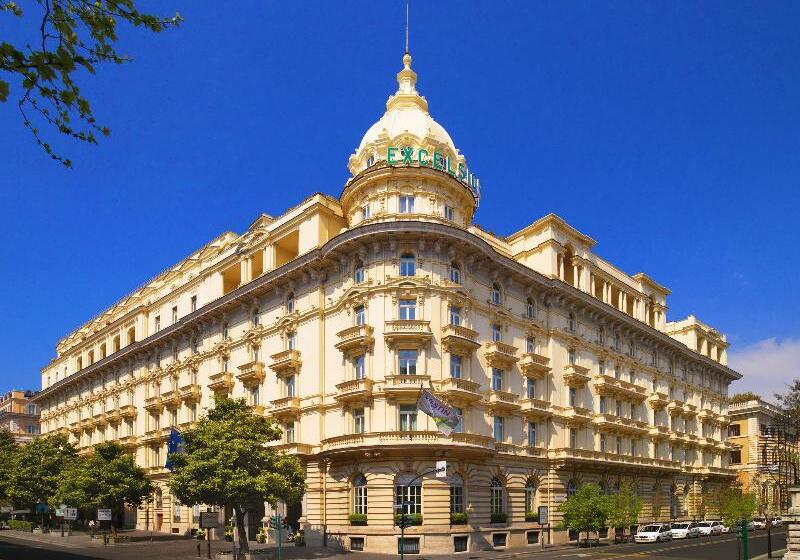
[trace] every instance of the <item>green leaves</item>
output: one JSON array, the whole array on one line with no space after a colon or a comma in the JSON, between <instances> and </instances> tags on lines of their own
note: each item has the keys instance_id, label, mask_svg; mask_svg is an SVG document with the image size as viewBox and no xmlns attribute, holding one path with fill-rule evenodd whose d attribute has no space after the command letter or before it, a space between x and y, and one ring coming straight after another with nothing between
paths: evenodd
<instances>
[{"instance_id":1,"label":"green leaves","mask_svg":"<svg viewBox=\"0 0 800 560\"><path fill-rule=\"evenodd\" d=\"M0 428L0 500L4 500L8 495L11 472L13 472L15 457L18 450L18 447L10 431L5 428Z\"/></svg>"},{"instance_id":2,"label":"green leaves","mask_svg":"<svg viewBox=\"0 0 800 560\"><path fill-rule=\"evenodd\" d=\"M305 474L299 459L277 451L267 444L280 440L282 431L271 419L255 415L243 400L218 398L213 409L193 428L183 433L185 452L169 455L174 464L174 471L168 483L170 490L183 504L209 504L232 507L237 513L237 522L241 520L240 514L257 507L264 502L274 503L280 500L294 502L300 499L305 490Z\"/></svg>"},{"instance_id":3,"label":"green leaves","mask_svg":"<svg viewBox=\"0 0 800 560\"><path fill-rule=\"evenodd\" d=\"M9 480L8 494L15 505L26 508L33 508L39 501L48 501L55 495L62 472L77 459L74 446L62 435L49 435L42 437L36 438L29 443L20 447L14 456L13 467Z\"/></svg>"},{"instance_id":4,"label":"green leaves","mask_svg":"<svg viewBox=\"0 0 800 560\"><path fill-rule=\"evenodd\" d=\"M70 168L71 162L58 154L41 133L41 126L45 125L61 134L83 142L97 144L97 132L108 137L109 129L96 123L88 100L81 95L81 89L75 81L77 71L82 69L94 76L97 64L108 63L119 64L132 61L129 57L118 54L115 47L117 40L117 25L122 22L157 33L180 24L182 20L180 14L166 18L144 13L137 9L133 0L50 0L46 3L37 2L43 12L35 25L41 39L33 44L15 46L6 42L0 43L0 73L6 72L8 79L0 80L0 102L7 101L12 82L20 89L18 108L22 116L24 126L33 134L35 140L51 158ZM4 11L19 17L23 11L13 2L0 0L0 16Z\"/></svg>"},{"instance_id":5,"label":"green leaves","mask_svg":"<svg viewBox=\"0 0 800 560\"><path fill-rule=\"evenodd\" d=\"M729 527L737 526L743 520L747 520L751 519L757 508L757 498L755 494L744 492L738 488L729 488L723 492L720 498L720 514L725 525Z\"/></svg>"},{"instance_id":6,"label":"green leaves","mask_svg":"<svg viewBox=\"0 0 800 560\"><path fill-rule=\"evenodd\" d=\"M561 524L563 529L573 529L580 533L584 532L588 533L597 531L601 528L606 526L611 507L610 497L602 494L600 488L595 484L585 484L578 489L575 495L560 504L559 509L563 516Z\"/></svg>"}]
</instances>

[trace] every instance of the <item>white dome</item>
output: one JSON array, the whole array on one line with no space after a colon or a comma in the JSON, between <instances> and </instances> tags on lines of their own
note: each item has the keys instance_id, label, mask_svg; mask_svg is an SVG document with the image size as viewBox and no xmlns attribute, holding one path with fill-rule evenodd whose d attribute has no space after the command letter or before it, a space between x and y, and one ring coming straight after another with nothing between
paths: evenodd
<instances>
[{"instance_id":1,"label":"white dome","mask_svg":"<svg viewBox=\"0 0 800 560\"><path fill-rule=\"evenodd\" d=\"M417 74L411 69L411 55L405 54L403 58L404 68L397 75L398 91L388 99L385 114L367 130L354 154L349 159L349 169L354 176L376 161L385 159L387 146L413 145L430 149L431 154L435 148L457 162L464 162L464 158L460 155L447 131L429 115L427 100L416 91Z\"/></svg>"}]
</instances>

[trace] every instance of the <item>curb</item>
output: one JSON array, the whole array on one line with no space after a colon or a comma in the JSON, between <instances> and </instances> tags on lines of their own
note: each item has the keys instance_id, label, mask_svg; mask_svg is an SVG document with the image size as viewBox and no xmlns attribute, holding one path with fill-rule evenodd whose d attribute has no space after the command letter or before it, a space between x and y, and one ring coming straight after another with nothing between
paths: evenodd
<instances>
[{"instance_id":1,"label":"curb","mask_svg":"<svg viewBox=\"0 0 800 560\"><path fill-rule=\"evenodd\" d=\"M787 551L787 549L778 549L780 550L773 551L773 559L778 558L782 558ZM768 557L767 553L765 553L751 558L750 560L766 560Z\"/></svg>"}]
</instances>

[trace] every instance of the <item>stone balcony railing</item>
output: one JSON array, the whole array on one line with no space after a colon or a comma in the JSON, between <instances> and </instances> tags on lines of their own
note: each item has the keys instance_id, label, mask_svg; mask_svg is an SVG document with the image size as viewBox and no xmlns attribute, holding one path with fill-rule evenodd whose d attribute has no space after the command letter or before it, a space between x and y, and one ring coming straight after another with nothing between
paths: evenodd
<instances>
[{"instance_id":1,"label":"stone balcony railing","mask_svg":"<svg viewBox=\"0 0 800 560\"><path fill-rule=\"evenodd\" d=\"M454 325L450 324L442 327L442 345L445 350L452 353L460 355L469 355L481 346L478 340L479 335L476 331L460 325Z\"/></svg>"},{"instance_id":2,"label":"stone balcony railing","mask_svg":"<svg viewBox=\"0 0 800 560\"><path fill-rule=\"evenodd\" d=\"M129 419L135 418L137 414L137 410L136 406L132 404L127 404L129 405L124 405L119 408L119 412L122 418Z\"/></svg>"},{"instance_id":3,"label":"stone balcony railing","mask_svg":"<svg viewBox=\"0 0 800 560\"><path fill-rule=\"evenodd\" d=\"M490 437L478 434L464 433L453 433L448 437L437 431L389 431L385 432L368 432L360 434L350 434L327 438L321 441L321 454L352 454L358 457L363 456L364 449L373 449L377 447L395 447L401 450L409 447L438 448L456 448L465 453L474 453L487 455L495 452L495 441Z\"/></svg>"},{"instance_id":4,"label":"stone balcony railing","mask_svg":"<svg viewBox=\"0 0 800 560\"><path fill-rule=\"evenodd\" d=\"M668 439L669 437L670 430L668 426L658 425L650 426L648 432L651 438L655 440L661 440Z\"/></svg>"},{"instance_id":5,"label":"stone balcony railing","mask_svg":"<svg viewBox=\"0 0 800 560\"><path fill-rule=\"evenodd\" d=\"M594 417L593 413L589 409L578 406L567 406L565 407L559 407L557 411L559 416L566 420L568 424L577 425L581 425L590 423Z\"/></svg>"},{"instance_id":6,"label":"stone balcony railing","mask_svg":"<svg viewBox=\"0 0 800 560\"><path fill-rule=\"evenodd\" d=\"M171 389L162 393L161 398L161 402L166 406L171 407L176 407L180 405L181 401L180 395L177 386Z\"/></svg>"},{"instance_id":7,"label":"stone balcony railing","mask_svg":"<svg viewBox=\"0 0 800 560\"><path fill-rule=\"evenodd\" d=\"M598 394L613 396L635 401L640 402L646 399L646 390L643 386L605 374L601 375L599 374L594 377L593 385Z\"/></svg>"},{"instance_id":8,"label":"stone balcony railing","mask_svg":"<svg viewBox=\"0 0 800 560\"><path fill-rule=\"evenodd\" d=\"M347 355L354 355L366 353L374 342L374 330L372 326L364 324L347 328L337 333L338 342L334 346Z\"/></svg>"},{"instance_id":9,"label":"stone balcony railing","mask_svg":"<svg viewBox=\"0 0 800 560\"><path fill-rule=\"evenodd\" d=\"M588 368L574 364L568 364L564 366L563 373L563 377L564 383L571 387L581 387L587 384L590 379Z\"/></svg>"},{"instance_id":10,"label":"stone balcony railing","mask_svg":"<svg viewBox=\"0 0 800 560\"><path fill-rule=\"evenodd\" d=\"M677 399L673 399L669 401L666 407L668 412L670 415L681 414L685 411L684 405L685 403L681 400Z\"/></svg>"},{"instance_id":11,"label":"stone balcony railing","mask_svg":"<svg viewBox=\"0 0 800 560\"><path fill-rule=\"evenodd\" d=\"M284 377L296 374L300 372L301 364L301 354L299 350L295 349L290 349L271 355L271 359L270 368L280 377Z\"/></svg>"},{"instance_id":12,"label":"stone balcony railing","mask_svg":"<svg viewBox=\"0 0 800 560\"><path fill-rule=\"evenodd\" d=\"M299 397L294 396L292 397L285 397L273 400L271 402L270 414L277 418L286 418L297 417L300 412L300 401Z\"/></svg>"},{"instance_id":13,"label":"stone balcony railing","mask_svg":"<svg viewBox=\"0 0 800 560\"><path fill-rule=\"evenodd\" d=\"M509 344L498 341L489 341L484 344L484 356L489 366L503 370L509 369L520 359L516 356L517 348Z\"/></svg>"},{"instance_id":14,"label":"stone balcony railing","mask_svg":"<svg viewBox=\"0 0 800 560\"><path fill-rule=\"evenodd\" d=\"M643 435L649 433L648 424L642 421L606 413L598 413L594 415L593 424L599 428L621 433L633 435Z\"/></svg>"},{"instance_id":15,"label":"stone balcony railing","mask_svg":"<svg viewBox=\"0 0 800 560\"><path fill-rule=\"evenodd\" d=\"M538 379L542 378L551 370L549 357L534 352L526 352L520 356L519 367L522 373L527 377L533 379Z\"/></svg>"},{"instance_id":16,"label":"stone balcony railing","mask_svg":"<svg viewBox=\"0 0 800 560\"><path fill-rule=\"evenodd\" d=\"M162 410L164 407L164 403L161 399L161 395L155 395L146 398L144 406L145 409L151 412L156 412Z\"/></svg>"},{"instance_id":17,"label":"stone balcony railing","mask_svg":"<svg viewBox=\"0 0 800 560\"><path fill-rule=\"evenodd\" d=\"M367 378L349 380L336 385L337 392L334 398L340 402L361 402L366 401L372 397L374 380Z\"/></svg>"},{"instance_id":18,"label":"stone balcony railing","mask_svg":"<svg viewBox=\"0 0 800 560\"><path fill-rule=\"evenodd\" d=\"M179 393L180 399L184 402L198 402L201 397L201 389L199 384L188 384L180 388Z\"/></svg>"},{"instance_id":19,"label":"stone balcony railing","mask_svg":"<svg viewBox=\"0 0 800 560\"><path fill-rule=\"evenodd\" d=\"M236 377L246 386L253 386L261 384L265 378L265 366L263 362L259 361L252 361L239 366L238 368L240 372Z\"/></svg>"},{"instance_id":20,"label":"stone balcony railing","mask_svg":"<svg viewBox=\"0 0 800 560\"><path fill-rule=\"evenodd\" d=\"M512 413L520 410L519 397L515 394L510 392L499 390L489 390L487 397L487 401L489 409L494 412L508 413Z\"/></svg>"},{"instance_id":21,"label":"stone balcony railing","mask_svg":"<svg viewBox=\"0 0 800 560\"><path fill-rule=\"evenodd\" d=\"M651 408L655 410L659 410L666 407L670 403L666 394L658 391L654 391L647 397L647 401Z\"/></svg>"},{"instance_id":22,"label":"stone balcony railing","mask_svg":"<svg viewBox=\"0 0 800 560\"><path fill-rule=\"evenodd\" d=\"M680 462L670 460L598 451L575 448L559 448L551 450L550 455L551 459L558 459L569 462L617 465L646 466L675 472L679 472L681 468Z\"/></svg>"},{"instance_id":23,"label":"stone balcony railing","mask_svg":"<svg viewBox=\"0 0 800 560\"><path fill-rule=\"evenodd\" d=\"M234 385L233 376L232 372L228 371L222 371L217 373L210 375L208 385L209 389L215 393L225 393L230 392Z\"/></svg>"},{"instance_id":24,"label":"stone balcony railing","mask_svg":"<svg viewBox=\"0 0 800 560\"><path fill-rule=\"evenodd\" d=\"M433 337L429 321L419 320L391 320L385 322L384 338L390 346L394 346L398 344L409 346L421 347L427 345Z\"/></svg>"},{"instance_id":25,"label":"stone balcony railing","mask_svg":"<svg viewBox=\"0 0 800 560\"><path fill-rule=\"evenodd\" d=\"M553 416L553 411L550 402L542 399L530 398L526 398L519 401L520 403L520 409L522 414L529 418L547 418Z\"/></svg>"},{"instance_id":26,"label":"stone balcony railing","mask_svg":"<svg viewBox=\"0 0 800 560\"><path fill-rule=\"evenodd\" d=\"M273 446L273 447L280 452L288 454L305 456L313 454L313 446L309 444L293 442L294 443L284 443Z\"/></svg>"},{"instance_id":27,"label":"stone balcony railing","mask_svg":"<svg viewBox=\"0 0 800 560\"><path fill-rule=\"evenodd\" d=\"M480 388L480 383L462 378L457 378L449 377L432 383L437 392L449 399L458 399L466 401L476 401L481 399Z\"/></svg>"},{"instance_id":28,"label":"stone balcony railing","mask_svg":"<svg viewBox=\"0 0 800 560\"><path fill-rule=\"evenodd\" d=\"M390 396L410 396L417 395L422 389L430 386L431 379L429 375L387 375L381 388L384 393Z\"/></svg>"}]
</instances>

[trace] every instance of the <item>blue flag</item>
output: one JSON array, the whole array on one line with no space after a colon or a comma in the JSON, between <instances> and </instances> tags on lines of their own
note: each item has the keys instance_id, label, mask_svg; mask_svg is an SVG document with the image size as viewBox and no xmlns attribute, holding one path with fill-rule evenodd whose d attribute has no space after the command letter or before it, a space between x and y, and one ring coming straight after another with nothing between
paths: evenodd
<instances>
[{"instance_id":1,"label":"blue flag","mask_svg":"<svg viewBox=\"0 0 800 560\"><path fill-rule=\"evenodd\" d=\"M167 457L165 465L165 468L172 471L174 466L172 459L173 454L184 452L184 441L182 436L179 431L174 428L172 428L169 436L167 450Z\"/></svg>"}]
</instances>

